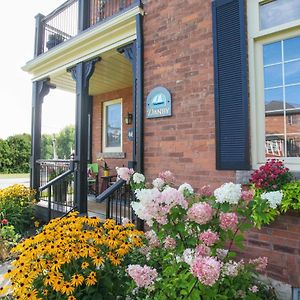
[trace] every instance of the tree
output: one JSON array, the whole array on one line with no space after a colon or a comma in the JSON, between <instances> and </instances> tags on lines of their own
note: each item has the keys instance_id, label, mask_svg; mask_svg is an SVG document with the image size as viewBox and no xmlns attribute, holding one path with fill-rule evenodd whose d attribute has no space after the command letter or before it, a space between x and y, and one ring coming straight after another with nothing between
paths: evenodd
<instances>
[{"instance_id":1,"label":"tree","mask_svg":"<svg viewBox=\"0 0 300 300\"><path fill-rule=\"evenodd\" d=\"M74 149L75 142L75 129L74 125L69 125L64 128L60 131L56 137L57 152L58 158L66 158L68 159L71 153L71 150Z\"/></svg>"},{"instance_id":2,"label":"tree","mask_svg":"<svg viewBox=\"0 0 300 300\"><path fill-rule=\"evenodd\" d=\"M13 163L12 162L11 157L12 159L11 150L6 140L0 139L0 173L8 173L11 168Z\"/></svg>"},{"instance_id":3,"label":"tree","mask_svg":"<svg viewBox=\"0 0 300 300\"><path fill-rule=\"evenodd\" d=\"M43 134L41 138L41 158L44 159L52 159L53 157L53 135L51 134Z\"/></svg>"},{"instance_id":4,"label":"tree","mask_svg":"<svg viewBox=\"0 0 300 300\"><path fill-rule=\"evenodd\" d=\"M28 173L29 171L29 165L31 150L31 138L29 134L20 134L8 137L7 139L7 143L10 149L11 155L12 164L11 168L9 172L24 173Z\"/></svg>"}]
</instances>

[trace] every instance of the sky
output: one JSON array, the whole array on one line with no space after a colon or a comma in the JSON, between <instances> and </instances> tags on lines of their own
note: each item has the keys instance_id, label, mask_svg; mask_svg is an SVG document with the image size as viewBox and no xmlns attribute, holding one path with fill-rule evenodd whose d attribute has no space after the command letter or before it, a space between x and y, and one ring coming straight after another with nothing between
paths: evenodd
<instances>
[{"instance_id":1,"label":"sky","mask_svg":"<svg viewBox=\"0 0 300 300\"><path fill-rule=\"evenodd\" d=\"M9 136L16 134L26 133L30 133L31 129L31 116L32 88L31 75L21 70L21 67L33 58L34 38L35 16L39 13L46 15L66 1L62 0L18 0L16 1L5 1L0 11L0 23L1 45L0 50L1 58L0 69L0 138L5 139ZM56 133L66 126L75 122L75 95L70 93L57 90L50 90L50 92L44 99L42 117L42 133Z\"/></svg>"}]
</instances>

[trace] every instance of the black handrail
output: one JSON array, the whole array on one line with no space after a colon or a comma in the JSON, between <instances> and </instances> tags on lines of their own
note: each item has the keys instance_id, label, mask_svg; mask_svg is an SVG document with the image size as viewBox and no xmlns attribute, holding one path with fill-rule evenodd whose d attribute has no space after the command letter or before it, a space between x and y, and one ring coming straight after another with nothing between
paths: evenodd
<instances>
[{"instance_id":1,"label":"black handrail","mask_svg":"<svg viewBox=\"0 0 300 300\"><path fill-rule=\"evenodd\" d=\"M74 173L75 169L75 163L78 162L74 160L70 160L69 169L64 172L48 182L40 187L39 186L39 191L40 193L45 190L48 189L48 221L50 221L51 220L52 212L51 187L53 187L53 190L55 186L57 186L64 181L65 181L65 178ZM73 202L71 211L73 211L76 207ZM66 203L66 208L67 206L67 201ZM60 160L57 162L61 162Z\"/></svg>"},{"instance_id":2,"label":"black handrail","mask_svg":"<svg viewBox=\"0 0 300 300\"><path fill-rule=\"evenodd\" d=\"M96 201L101 203L102 202L104 201L109 197L116 191L123 186L126 182L125 180L121 179L120 179L117 181L103 192L99 195L96 197Z\"/></svg>"},{"instance_id":3,"label":"black handrail","mask_svg":"<svg viewBox=\"0 0 300 300\"><path fill-rule=\"evenodd\" d=\"M39 190L41 192L52 185L58 182L59 182L66 177L74 172L75 171L70 169L56 177L50 181L46 184L40 187Z\"/></svg>"},{"instance_id":4,"label":"black handrail","mask_svg":"<svg viewBox=\"0 0 300 300\"><path fill-rule=\"evenodd\" d=\"M135 214L131 206L131 202L136 200L134 193L129 186L126 186L126 180L120 179L102 193L96 197L96 201L102 203L100 202L106 201L106 218L111 218L115 219L119 223L121 223L123 217L131 219L136 225L138 230L144 230L144 225L143 221L138 218Z\"/></svg>"}]
</instances>

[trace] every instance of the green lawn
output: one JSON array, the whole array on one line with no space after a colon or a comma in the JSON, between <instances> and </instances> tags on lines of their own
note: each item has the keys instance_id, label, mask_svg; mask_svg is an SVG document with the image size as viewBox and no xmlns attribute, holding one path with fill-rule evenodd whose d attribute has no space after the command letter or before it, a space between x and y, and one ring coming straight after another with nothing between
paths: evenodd
<instances>
[{"instance_id":1,"label":"green lawn","mask_svg":"<svg viewBox=\"0 0 300 300\"><path fill-rule=\"evenodd\" d=\"M1 174L0 172L0 179L7 178L24 178L28 177L29 179L29 173L25 173L11 174Z\"/></svg>"}]
</instances>

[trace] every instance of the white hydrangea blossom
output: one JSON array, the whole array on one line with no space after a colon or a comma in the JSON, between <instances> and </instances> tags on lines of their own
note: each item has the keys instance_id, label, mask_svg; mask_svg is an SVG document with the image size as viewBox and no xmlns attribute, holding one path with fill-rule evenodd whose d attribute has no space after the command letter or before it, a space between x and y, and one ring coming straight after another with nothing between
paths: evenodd
<instances>
[{"instance_id":1,"label":"white hydrangea blossom","mask_svg":"<svg viewBox=\"0 0 300 300\"><path fill-rule=\"evenodd\" d=\"M192 249L188 248L184 250L182 257L183 261L189 265L191 265L194 259L195 251Z\"/></svg>"},{"instance_id":2,"label":"white hydrangea blossom","mask_svg":"<svg viewBox=\"0 0 300 300\"><path fill-rule=\"evenodd\" d=\"M179 192L183 194L185 190L189 190L188 191L191 195L194 191L191 185L187 183L184 183L180 185L178 189Z\"/></svg>"},{"instance_id":3,"label":"white hydrangea blossom","mask_svg":"<svg viewBox=\"0 0 300 300\"><path fill-rule=\"evenodd\" d=\"M134 183L141 183L145 181L145 176L143 174L139 173L135 172L137 173L134 173L133 178Z\"/></svg>"},{"instance_id":4,"label":"white hydrangea blossom","mask_svg":"<svg viewBox=\"0 0 300 300\"><path fill-rule=\"evenodd\" d=\"M240 263L230 260L229 262L225 263L222 267L222 271L221 271L223 276L237 277L236 276L238 275L239 271L240 270L242 265Z\"/></svg>"},{"instance_id":5,"label":"white hydrangea blossom","mask_svg":"<svg viewBox=\"0 0 300 300\"><path fill-rule=\"evenodd\" d=\"M276 209L277 206L281 203L283 195L281 191L273 191L269 192L264 192L261 196L262 199L267 200L268 203L271 208Z\"/></svg>"},{"instance_id":6,"label":"white hydrangea blossom","mask_svg":"<svg viewBox=\"0 0 300 300\"><path fill-rule=\"evenodd\" d=\"M153 189L146 189L136 190L135 192L136 198L140 201L138 202L132 202L131 205L136 214L140 219L145 220L151 227L153 223L152 218L152 212L150 208L153 206L153 200L160 195L159 189L155 188Z\"/></svg>"},{"instance_id":7,"label":"white hydrangea blossom","mask_svg":"<svg viewBox=\"0 0 300 300\"><path fill-rule=\"evenodd\" d=\"M165 182L162 178L158 178L154 179L152 183L155 188L160 189L164 186Z\"/></svg>"},{"instance_id":8,"label":"white hydrangea blossom","mask_svg":"<svg viewBox=\"0 0 300 300\"><path fill-rule=\"evenodd\" d=\"M241 185L239 184L235 184L231 182L223 184L221 187L220 187L214 191L214 195L216 198L216 202L220 203L224 203L227 202L231 204L238 204L239 201L241 197Z\"/></svg>"}]
</instances>

